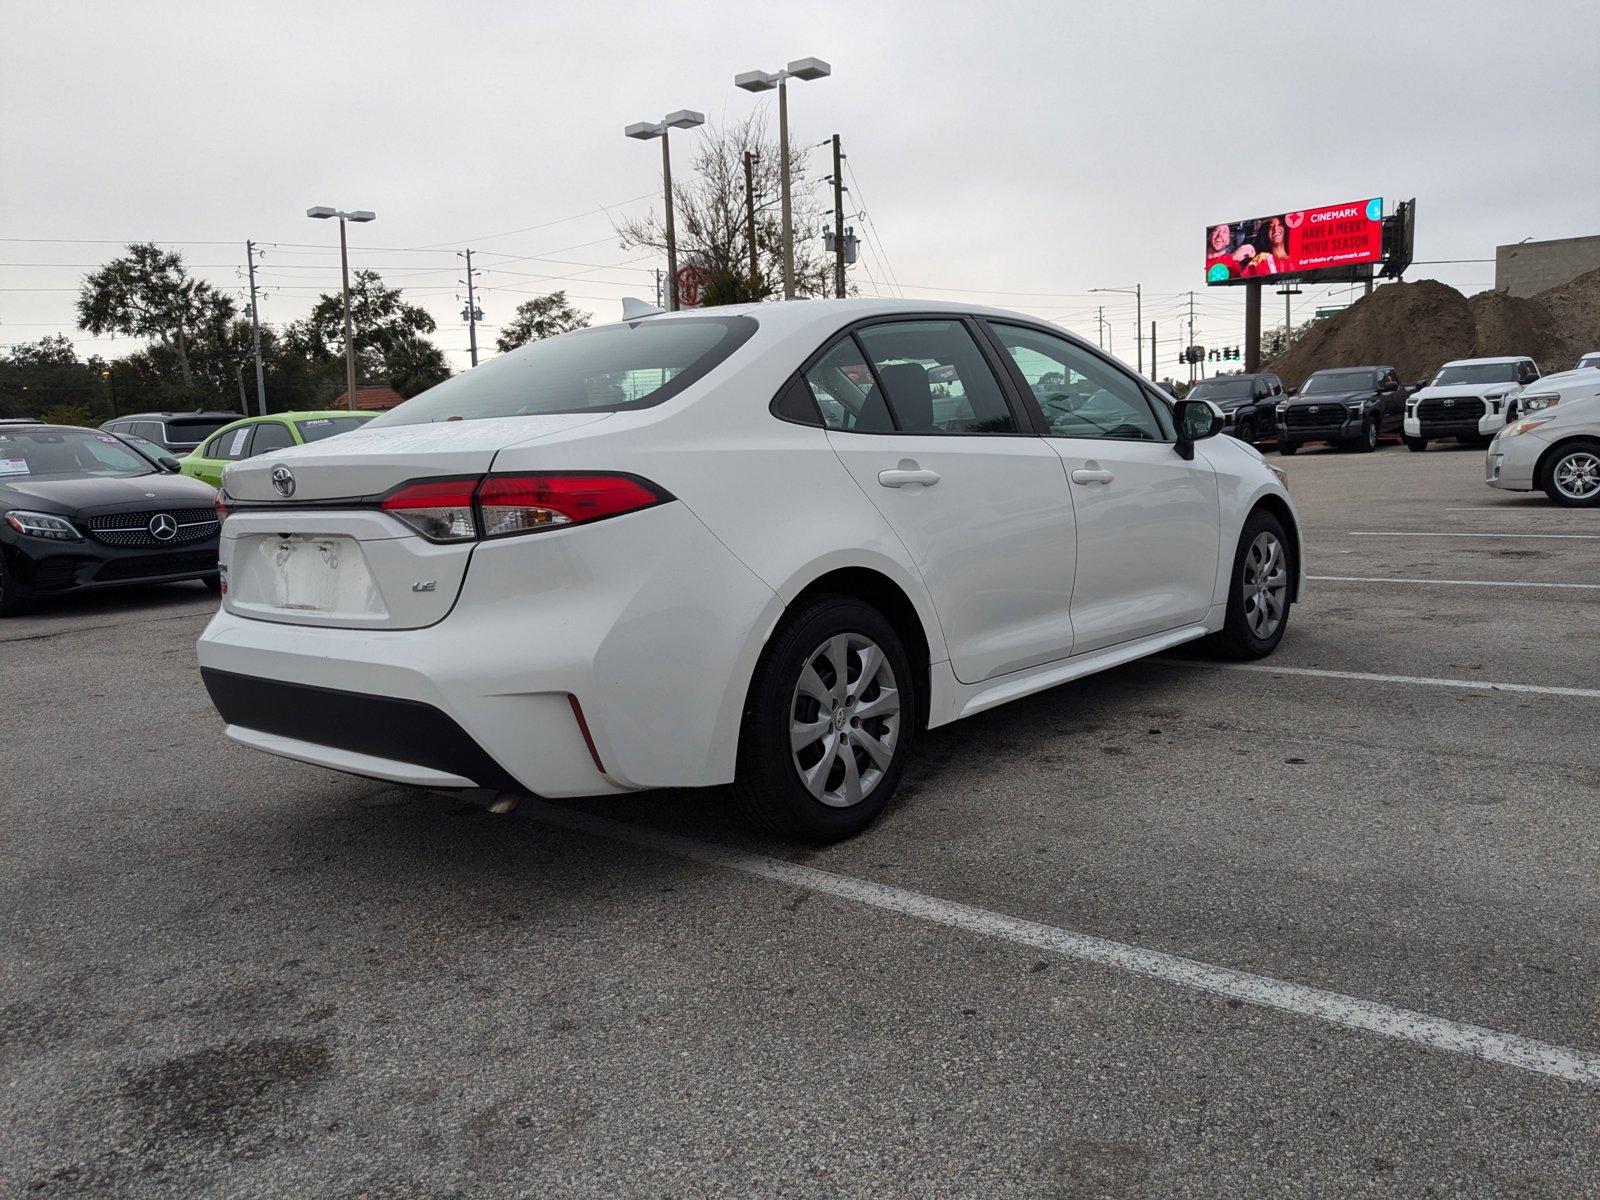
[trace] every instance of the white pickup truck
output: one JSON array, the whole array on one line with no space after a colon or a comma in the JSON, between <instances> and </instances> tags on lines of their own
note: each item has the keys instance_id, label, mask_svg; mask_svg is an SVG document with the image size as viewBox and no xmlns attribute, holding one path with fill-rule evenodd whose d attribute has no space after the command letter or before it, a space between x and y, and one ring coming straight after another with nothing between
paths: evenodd
<instances>
[{"instance_id":1,"label":"white pickup truck","mask_svg":"<svg viewBox=\"0 0 1600 1200\"><path fill-rule=\"evenodd\" d=\"M1407 399L1403 428L1404 441L1411 451L1424 451L1430 441L1451 437L1463 442L1485 444L1506 425L1516 393L1541 376L1536 363L1527 356L1454 360L1443 365L1428 385Z\"/></svg>"}]
</instances>

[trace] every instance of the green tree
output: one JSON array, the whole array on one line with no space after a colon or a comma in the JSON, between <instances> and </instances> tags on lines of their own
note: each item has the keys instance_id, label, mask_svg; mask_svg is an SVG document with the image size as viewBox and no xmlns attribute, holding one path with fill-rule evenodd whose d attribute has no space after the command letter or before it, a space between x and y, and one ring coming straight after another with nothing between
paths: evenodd
<instances>
[{"instance_id":1,"label":"green tree","mask_svg":"<svg viewBox=\"0 0 1600 1200\"><path fill-rule=\"evenodd\" d=\"M504 354L525 344L589 325L591 314L577 310L569 303L564 289L528 300L519 305L510 321L503 326L496 342L498 350Z\"/></svg>"},{"instance_id":2,"label":"green tree","mask_svg":"<svg viewBox=\"0 0 1600 1200\"><path fill-rule=\"evenodd\" d=\"M83 404L59 404L43 409L40 414L40 419L49 424L91 427L96 423L89 407Z\"/></svg>"},{"instance_id":3,"label":"green tree","mask_svg":"<svg viewBox=\"0 0 1600 1200\"><path fill-rule=\"evenodd\" d=\"M47 335L32 343L15 344L5 353L3 361L13 365L27 367L62 365L70 366L78 363L77 353L71 340L64 335Z\"/></svg>"},{"instance_id":4,"label":"green tree","mask_svg":"<svg viewBox=\"0 0 1600 1200\"><path fill-rule=\"evenodd\" d=\"M398 351L408 360L415 357L414 347L401 350L411 340L436 331L436 321L424 309L406 302L400 289L386 286L377 271L357 270L351 285L351 315L357 354L358 376L363 380L386 379L390 373L389 355ZM296 350L311 359L329 358L342 359L344 352L344 314L342 295L323 294L305 321L292 323L285 335Z\"/></svg>"},{"instance_id":5,"label":"green tree","mask_svg":"<svg viewBox=\"0 0 1600 1200\"><path fill-rule=\"evenodd\" d=\"M159 345L172 351L183 389L191 389L194 383L189 352L190 331L214 329L234 317L234 302L207 283L188 274L179 253L162 250L152 242L128 245L126 255L111 261L85 278L77 301L78 327L96 336L114 333L132 337L154 338Z\"/></svg>"},{"instance_id":6,"label":"green tree","mask_svg":"<svg viewBox=\"0 0 1600 1200\"><path fill-rule=\"evenodd\" d=\"M719 128L708 126L703 128L688 178L673 185L677 216L676 235L680 264L695 264L708 276L706 305L759 300L777 294L782 284L782 254L778 146L767 130L764 109L741 122ZM833 263L823 250L821 205L816 201L804 150L791 138L791 182L795 283L798 296L831 296ZM654 214L620 222L614 226L624 248L642 247L665 252L665 232L660 217ZM745 179L745 153L753 154L752 178L756 216L756 272L752 279Z\"/></svg>"},{"instance_id":7,"label":"green tree","mask_svg":"<svg viewBox=\"0 0 1600 1200\"><path fill-rule=\"evenodd\" d=\"M385 356L385 376L390 384L402 397L409 398L449 378L451 371L443 352L432 342L422 337L404 337L390 346Z\"/></svg>"}]
</instances>

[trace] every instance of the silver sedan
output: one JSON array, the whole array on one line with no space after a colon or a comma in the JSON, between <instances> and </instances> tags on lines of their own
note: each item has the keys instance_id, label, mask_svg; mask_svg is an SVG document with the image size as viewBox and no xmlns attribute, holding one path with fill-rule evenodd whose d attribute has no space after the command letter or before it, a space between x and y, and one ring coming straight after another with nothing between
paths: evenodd
<instances>
[{"instance_id":1,"label":"silver sedan","mask_svg":"<svg viewBox=\"0 0 1600 1200\"><path fill-rule=\"evenodd\" d=\"M1486 483L1510 491L1544 490L1555 504L1570 507L1600 507L1600 370L1567 372L1559 384L1544 380L1526 389L1535 395L1519 398L1520 418L1504 428L1489 445L1486 458ZM1586 379L1571 380L1572 376L1590 376Z\"/></svg>"}]
</instances>

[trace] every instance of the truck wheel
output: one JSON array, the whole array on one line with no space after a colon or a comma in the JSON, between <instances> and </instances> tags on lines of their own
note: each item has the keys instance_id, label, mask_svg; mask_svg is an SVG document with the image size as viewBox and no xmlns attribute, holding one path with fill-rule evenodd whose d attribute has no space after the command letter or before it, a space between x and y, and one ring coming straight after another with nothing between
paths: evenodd
<instances>
[{"instance_id":1,"label":"truck wheel","mask_svg":"<svg viewBox=\"0 0 1600 1200\"><path fill-rule=\"evenodd\" d=\"M1568 507L1600 507L1600 441L1584 439L1561 446L1543 468L1541 484L1549 498L1557 505Z\"/></svg>"},{"instance_id":2,"label":"truck wheel","mask_svg":"<svg viewBox=\"0 0 1600 1200\"><path fill-rule=\"evenodd\" d=\"M1369 417L1363 424L1360 437L1353 448L1361 452L1372 452L1377 449L1379 440L1377 423Z\"/></svg>"},{"instance_id":3,"label":"truck wheel","mask_svg":"<svg viewBox=\"0 0 1600 1200\"><path fill-rule=\"evenodd\" d=\"M1253 446L1256 438L1254 422L1249 418L1244 418L1236 428L1235 438Z\"/></svg>"},{"instance_id":4,"label":"truck wheel","mask_svg":"<svg viewBox=\"0 0 1600 1200\"><path fill-rule=\"evenodd\" d=\"M853 836L868 827L886 807L900 779L914 737L916 723L915 682L908 657L895 630L877 610L852 597L823 596L800 608L780 629L761 656L747 701L740 737L734 792L749 819L772 833L817 842L834 842Z\"/></svg>"},{"instance_id":5,"label":"truck wheel","mask_svg":"<svg viewBox=\"0 0 1600 1200\"><path fill-rule=\"evenodd\" d=\"M1277 443L1277 448L1280 454L1286 456L1290 456L1294 455L1301 445L1297 442L1284 440L1280 438Z\"/></svg>"},{"instance_id":6,"label":"truck wheel","mask_svg":"<svg viewBox=\"0 0 1600 1200\"><path fill-rule=\"evenodd\" d=\"M1428 443L1426 438L1403 435L1403 441L1409 451L1416 452L1421 452L1426 450Z\"/></svg>"}]
</instances>

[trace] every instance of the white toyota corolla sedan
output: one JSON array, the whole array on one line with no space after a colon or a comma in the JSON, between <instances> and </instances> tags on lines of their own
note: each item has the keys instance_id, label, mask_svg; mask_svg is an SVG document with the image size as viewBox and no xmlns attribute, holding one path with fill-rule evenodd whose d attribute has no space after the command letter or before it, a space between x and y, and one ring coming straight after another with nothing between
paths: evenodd
<instances>
[{"instance_id":1,"label":"white toyota corolla sedan","mask_svg":"<svg viewBox=\"0 0 1600 1200\"><path fill-rule=\"evenodd\" d=\"M1277 647L1305 578L1298 521L1280 475L1254 448L1221 436L1222 415L1206 401L1168 403L1154 387L1080 339L1023 314L937 303L852 300L779 303L637 317L536 342L438 386L350 434L229 465L222 480L224 601L198 643L203 680L236 742L361 776L423 786L566 797L730 784L755 819L784 834L829 841L861 831L887 804L920 731L1205 636L1233 657L1260 657Z\"/></svg>"}]
</instances>

